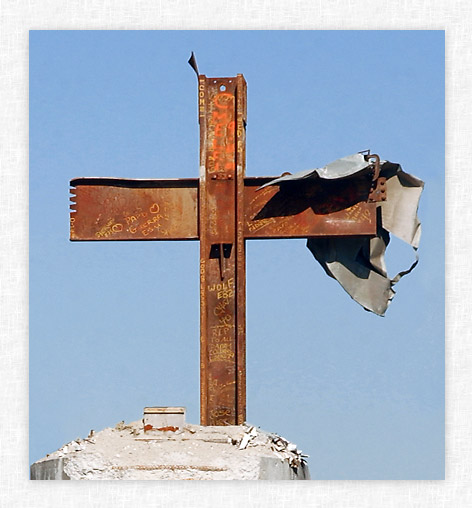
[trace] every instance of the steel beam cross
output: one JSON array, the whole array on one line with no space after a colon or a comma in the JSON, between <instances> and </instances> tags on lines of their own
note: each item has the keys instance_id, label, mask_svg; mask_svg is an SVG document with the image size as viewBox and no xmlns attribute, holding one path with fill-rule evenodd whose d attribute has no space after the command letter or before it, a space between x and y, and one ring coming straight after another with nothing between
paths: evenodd
<instances>
[{"instance_id":1,"label":"steel beam cross","mask_svg":"<svg viewBox=\"0 0 472 508\"><path fill-rule=\"evenodd\" d=\"M70 224L70 239L74 241L111 240L200 240L200 331L201 425L240 425L246 420L246 377L245 354L246 349L245 302L245 239L282 238L301 238L322 236L375 235L377 226L376 205L370 198L372 189L370 181L337 186L334 200L329 183L316 182L302 186L295 184L278 188L274 186L258 189L274 177L245 177L246 83L242 74L229 78L208 78L204 75L198 75L198 103L200 130L200 179L175 179L131 180L112 178L77 178L71 181L72 202Z\"/></svg>"}]
</instances>

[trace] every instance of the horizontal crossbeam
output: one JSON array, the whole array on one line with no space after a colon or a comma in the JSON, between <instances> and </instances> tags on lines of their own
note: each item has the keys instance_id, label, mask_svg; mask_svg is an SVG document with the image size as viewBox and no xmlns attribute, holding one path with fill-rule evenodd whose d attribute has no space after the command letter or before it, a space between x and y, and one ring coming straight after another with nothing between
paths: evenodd
<instances>
[{"instance_id":1,"label":"horizontal crossbeam","mask_svg":"<svg viewBox=\"0 0 472 508\"><path fill-rule=\"evenodd\" d=\"M193 240L198 239L197 209L198 205L198 179L129 180L114 178L79 178L71 181L71 190L70 239L83 241L104 240Z\"/></svg>"},{"instance_id":2,"label":"horizontal crossbeam","mask_svg":"<svg viewBox=\"0 0 472 508\"><path fill-rule=\"evenodd\" d=\"M199 179L176 179L132 180L113 178L79 178L71 181L71 215L70 238L75 241L120 240L199 240L198 228ZM244 181L244 238L249 239L298 238L324 236L374 235L376 231L376 204L367 202L364 186L350 184L344 186L337 184L336 190L317 180L310 184L286 186L282 188L271 186L259 190L260 186L269 181L274 177L246 177Z\"/></svg>"}]
</instances>

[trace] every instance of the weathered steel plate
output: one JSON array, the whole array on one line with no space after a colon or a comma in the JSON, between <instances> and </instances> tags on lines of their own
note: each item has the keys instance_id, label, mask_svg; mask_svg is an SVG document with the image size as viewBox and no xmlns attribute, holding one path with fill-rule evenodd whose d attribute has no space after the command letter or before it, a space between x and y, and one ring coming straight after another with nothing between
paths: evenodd
<instances>
[{"instance_id":1,"label":"weathered steel plate","mask_svg":"<svg viewBox=\"0 0 472 508\"><path fill-rule=\"evenodd\" d=\"M267 177L245 178L245 239L270 238L299 238L329 236L375 235L377 226L376 213L376 204L363 201L368 199L369 187L361 183L344 187L331 183L328 190L326 183L315 182L307 185L306 181L301 184L294 184L280 189L275 186L258 189L262 185L272 179Z\"/></svg>"},{"instance_id":2,"label":"weathered steel plate","mask_svg":"<svg viewBox=\"0 0 472 508\"><path fill-rule=\"evenodd\" d=\"M70 239L74 241L117 240L173 240L198 239L198 179L131 180L115 178L79 178L71 181L71 206ZM319 195L307 195L306 188L281 191L277 186L257 189L273 177L250 177L244 179L244 192L245 216L244 235L247 239L270 238L302 238L316 236L374 235L376 231L376 204L359 201L351 195L348 199L340 193L336 202L335 194L330 194L329 208Z\"/></svg>"},{"instance_id":3,"label":"weathered steel plate","mask_svg":"<svg viewBox=\"0 0 472 508\"><path fill-rule=\"evenodd\" d=\"M225 78L209 78L199 75L200 109L201 156L200 209L200 233L201 355L201 425L237 425L245 422L245 400L242 392L246 387L240 385L241 375L245 373L245 367L240 364L240 341L244 346L244 324L237 310L246 304L236 285L245 276L239 269L244 259L244 251L238 247L240 243L243 248L244 239L237 236L244 232L238 229L236 224L238 207L237 192L239 186L243 191L243 167L237 168L242 161L237 149L242 133L238 133L239 106L243 105L238 96L245 95L245 83L239 77Z\"/></svg>"},{"instance_id":4,"label":"weathered steel plate","mask_svg":"<svg viewBox=\"0 0 472 508\"><path fill-rule=\"evenodd\" d=\"M96 178L80 178L71 181L71 191L70 240L169 240L198 239L198 179L162 180L135 180Z\"/></svg>"}]
</instances>

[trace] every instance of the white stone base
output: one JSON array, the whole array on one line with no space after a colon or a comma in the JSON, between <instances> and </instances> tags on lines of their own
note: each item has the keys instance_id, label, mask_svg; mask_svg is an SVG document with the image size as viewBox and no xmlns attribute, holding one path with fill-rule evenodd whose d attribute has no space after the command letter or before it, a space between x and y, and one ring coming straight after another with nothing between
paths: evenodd
<instances>
[{"instance_id":1,"label":"white stone base","mask_svg":"<svg viewBox=\"0 0 472 508\"><path fill-rule=\"evenodd\" d=\"M155 430L144 432L142 422L123 423L91 435L87 439L74 441L65 445L59 450L38 461L31 466L31 480L263 480L310 480L308 466L294 445L276 435L249 426L205 427L187 424L176 432Z\"/></svg>"}]
</instances>

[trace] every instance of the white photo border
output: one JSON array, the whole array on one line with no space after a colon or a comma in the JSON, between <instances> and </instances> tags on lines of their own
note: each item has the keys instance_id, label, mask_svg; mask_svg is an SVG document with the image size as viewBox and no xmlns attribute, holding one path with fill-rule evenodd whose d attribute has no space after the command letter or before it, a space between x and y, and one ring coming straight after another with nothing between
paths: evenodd
<instances>
[{"instance_id":1,"label":"white photo border","mask_svg":"<svg viewBox=\"0 0 472 508\"><path fill-rule=\"evenodd\" d=\"M469 229L472 214L467 206L471 179L467 174L471 148L472 94L472 6L467 0L419 2L378 0L323 2L319 0L268 1L256 0L240 5L236 2L206 0L196 1L115 0L27 1L5 0L0 7L0 105L1 202L0 217L1 246L0 253L1 380L0 441L1 478L0 505L38 508L56 506L171 506L175 507L216 506L328 506L333 507L470 506L472 498L472 463L464 460L472 455L472 414L471 375L472 343L470 339L471 313L466 310L472 300L470 251L472 235ZM210 485L203 482L120 482L50 483L29 481L28 441L28 37L31 29L57 30L196 29L280 29L325 30L329 29L446 30L446 36L446 276L446 481L377 481L245 482L217 482Z\"/></svg>"}]
</instances>

